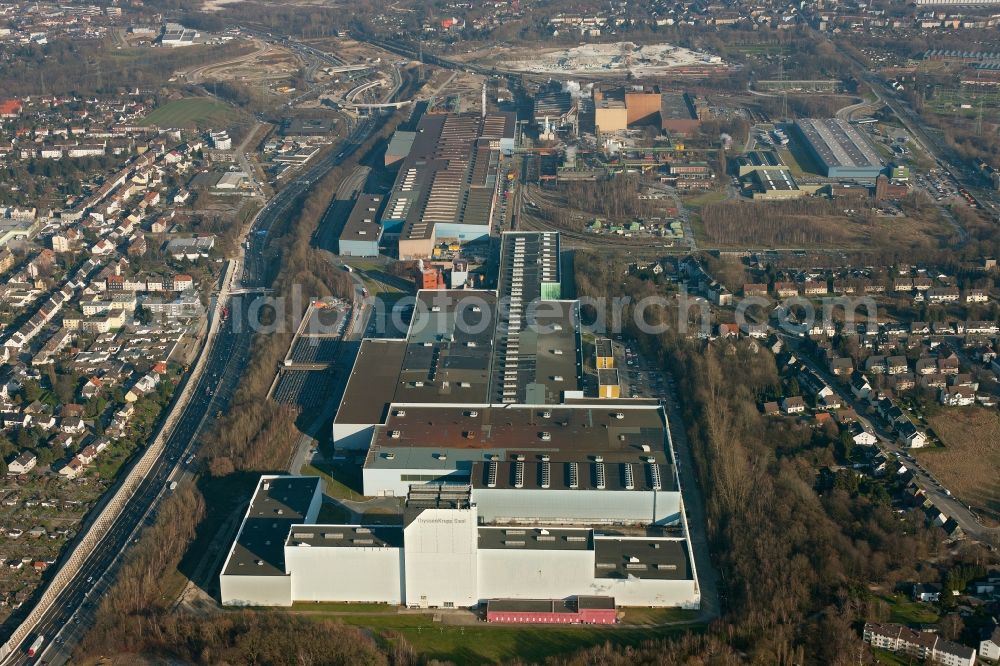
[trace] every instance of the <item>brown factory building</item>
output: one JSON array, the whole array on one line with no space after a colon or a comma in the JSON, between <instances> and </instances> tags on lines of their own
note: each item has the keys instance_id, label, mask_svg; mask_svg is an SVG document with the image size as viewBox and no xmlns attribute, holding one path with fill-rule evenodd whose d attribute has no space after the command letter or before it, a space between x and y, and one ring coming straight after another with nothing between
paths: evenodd
<instances>
[{"instance_id":1,"label":"brown factory building","mask_svg":"<svg viewBox=\"0 0 1000 666\"><path fill-rule=\"evenodd\" d=\"M595 86L593 93L595 105L595 124L600 132L620 132L631 126L656 125L672 134L687 135L696 132L702 121L710 116L710 111L703 100L687 93L673 92L663 92L653 87L606 91Z\"/></svg>"},{"instance_id":2,"label":"brown factory building","mask_svg":"<svg viewBox=\"0 0 1000 666\"><path fill-rule=\"evenodd\" d=\"M627 110L627 121L629 126L639 125L660 124L661 98L660 92L648 91L641 92L625 92L625 103Z\"/></svg>"}]
</instances>

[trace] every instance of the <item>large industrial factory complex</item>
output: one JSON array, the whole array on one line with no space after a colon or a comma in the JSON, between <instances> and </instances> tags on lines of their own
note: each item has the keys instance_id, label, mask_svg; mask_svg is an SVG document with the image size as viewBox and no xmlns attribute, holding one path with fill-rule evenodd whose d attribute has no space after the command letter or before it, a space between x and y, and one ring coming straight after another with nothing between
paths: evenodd
<instances>
[{"instance_id":1,"label":"large industrial factory complex","mask_svg":"<svg viewBox=\"0 0 1000 666\"><path fill-rule=\"evenodd\" d=\"M322 497L321 481L315 477L262 476L221 575L221 598L225 605L289 605L298 601L377 602L421 608L482 607L489 622L614 622L616 606L700 607L700 592L666 413L658 401L599 397L586 381L578 301L562 299L558 233L513 231L502 236L497 290L420 291L406 338L364 340L334 423L335 448L362 459L363 495L405 498L398 524L317 524ZM597 339L594 365L607 377L615 376L611 341Z\"/></svg>"},{"instance_id":2,"label":"large industrial factory complex","mask_svg":"<svg viewBox=\"0 0 1000 666\"><path fill-rule=\"evenodd\" d=\"M501 162L514 151L515 117L509 113L469 114L424 114L413 132L397 132L386 149L385 164L399 168L395 182L383 207L361 197L339 237L339 250L342 255L376 256L383 235L398 238L399 259L430 258L434 245L444 239L463 243L488 237L498 204Z\"/></svg>"}]
</instances>

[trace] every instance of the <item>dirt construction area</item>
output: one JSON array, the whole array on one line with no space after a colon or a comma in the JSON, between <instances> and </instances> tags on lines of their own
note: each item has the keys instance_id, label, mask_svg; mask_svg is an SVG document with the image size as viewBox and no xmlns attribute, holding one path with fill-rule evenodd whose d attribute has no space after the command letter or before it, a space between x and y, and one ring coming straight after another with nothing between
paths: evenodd
<instances>
[{"instance_id":1,"label":"dirt construction area","mask_svg":"<svg viewBox=\"0 0 1000 666\"><path fill-rule=\"evenodd\" d=\"M303 63L297 56L287 49L254 39L255 51L246 55L228 61L208 64L177 73L178 77L190 83L197 83L207 81L228 81L257 82L283 79L295 74Z\"/></svg>"},{"instance_id":2,"label":"dirt construction area","mask_svg":"<svg viewBox=\"0 0 1000 666\"><path fill-rule=\"evenodd\" d=\"M546 49L528 54L522 50L507 54L507 58L500 61L500 65L514 70L532 73L585 75L598 74L631 74L636 77L662 75L677 67L710 64L723 64L720 58L666 43L638 45L628 41L605 44L588 44L566 49Z\"/></svg>"},{"instance_id":3,"label":"dirt construction area","mask_svg":"<svg viewBox=\"0 0 1000 666\"><path fill-rule=\"evenodd\" d=\"M929 423L944 444L944 448L916 452L919 459L956 497L976 510L986 522L1000 523L1000 476L996 473L1000 466L1000 414L994 409L975 407L944 409L929 419Z\"/></svg>"}]
</instances>

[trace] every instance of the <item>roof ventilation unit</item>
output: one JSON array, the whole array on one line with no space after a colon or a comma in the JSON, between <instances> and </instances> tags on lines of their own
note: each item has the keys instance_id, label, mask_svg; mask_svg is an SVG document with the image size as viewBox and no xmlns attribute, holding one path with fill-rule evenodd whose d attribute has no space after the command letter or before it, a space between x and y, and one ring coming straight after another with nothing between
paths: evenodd
<instances>
[{"instance_id":1,"label":"roof ventilation unit","mask_svg":"<svg viewBox=\"0 0 1000 666\"><path fill-rule=\"evenodd\" d=\"M658 465L654 463L649 463L649 467L651 476L652 484L653 489L658 491L662 489L662 482L660 474L660 470Z\"/></svg>"}]
</instances>

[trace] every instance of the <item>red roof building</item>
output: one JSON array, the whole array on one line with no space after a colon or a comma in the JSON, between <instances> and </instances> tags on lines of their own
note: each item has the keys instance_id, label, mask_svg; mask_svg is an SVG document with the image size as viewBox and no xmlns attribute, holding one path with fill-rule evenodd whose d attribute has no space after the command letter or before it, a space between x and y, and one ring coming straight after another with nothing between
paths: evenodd
<instances>
[{"instance_id":1,"label":"red roof building","mask_svg":"<svg viewBox=\"0 0 1000 666\"><path fill-rule=\"evenodd\" d=\"M19 116L23 107L22 102L15 99L0 102L0 118L12 119Z\"/></svg>"},{"instance_id":2,"label":"red roof building","mask_svg":"<svg viewBox=\"0 0 1000 666\"><path fill-rule=\"evenodd\" d=\"M512 599L495 599L487 601L486 620L490 622L529 624L614 624L617 620L615 601L613 597L581 596L573 600L534 600Z\"/></svg>"}]
</instances>

